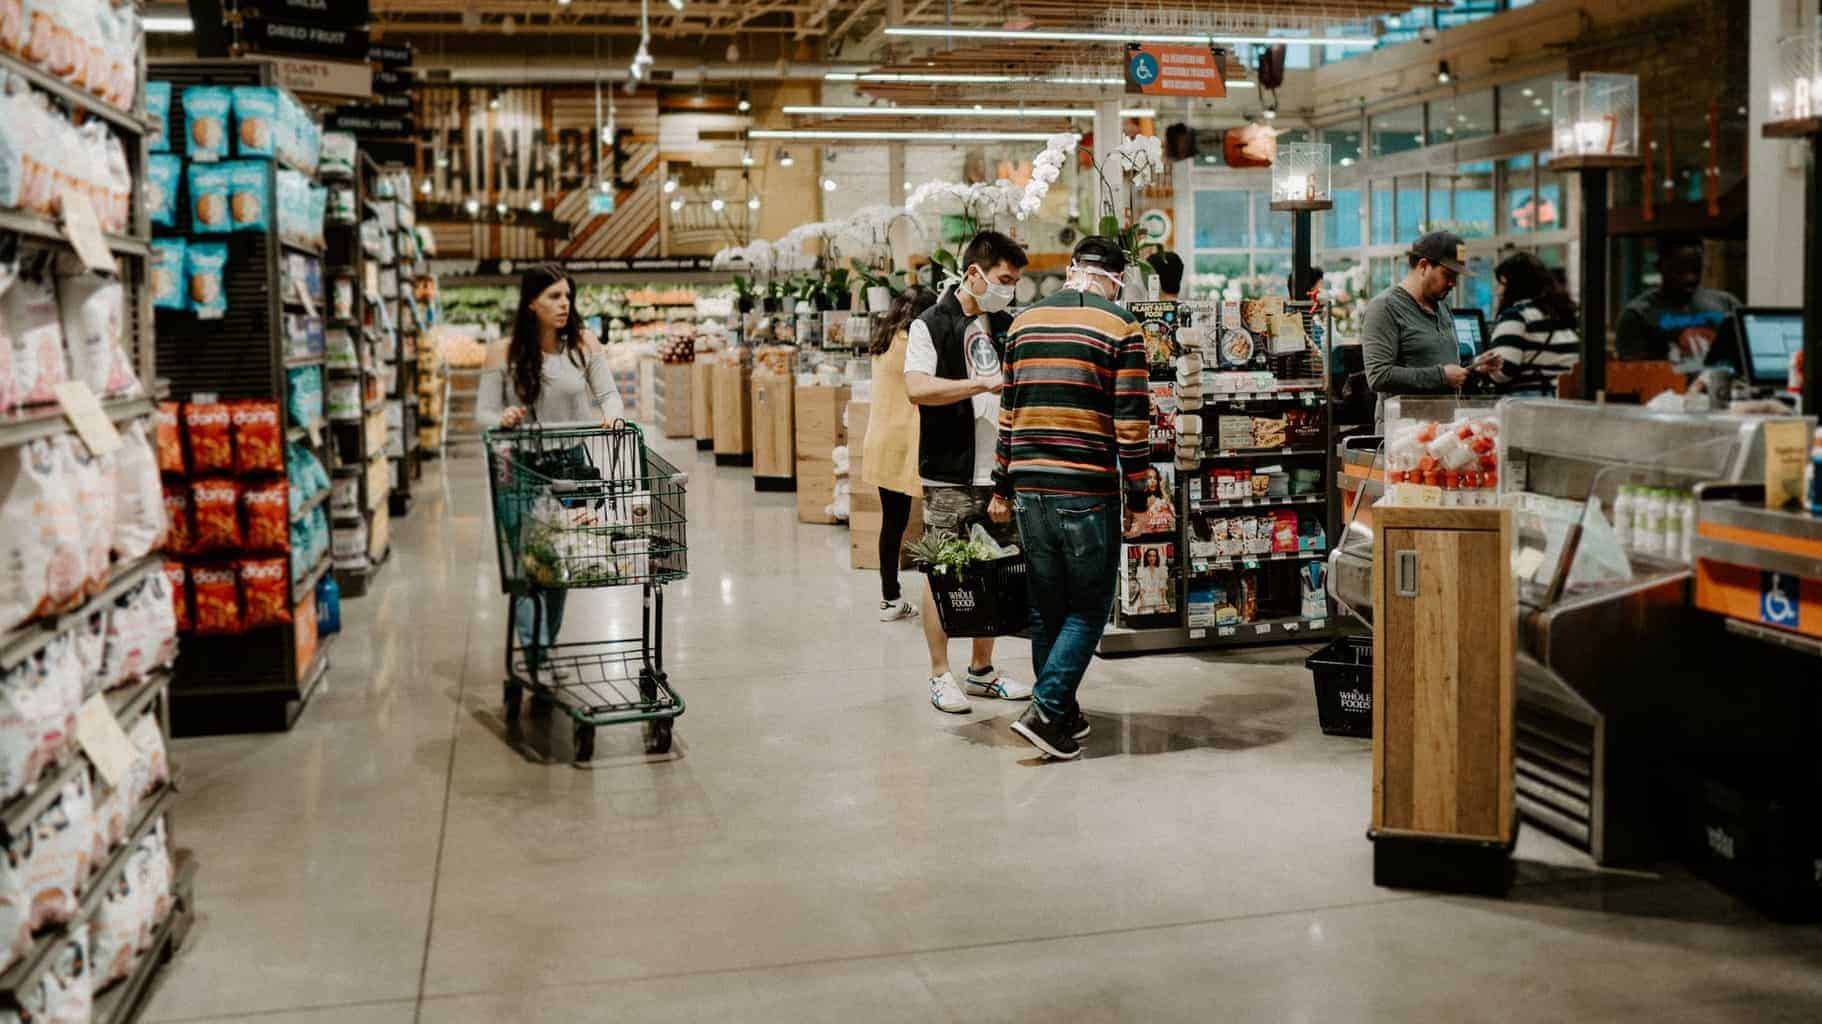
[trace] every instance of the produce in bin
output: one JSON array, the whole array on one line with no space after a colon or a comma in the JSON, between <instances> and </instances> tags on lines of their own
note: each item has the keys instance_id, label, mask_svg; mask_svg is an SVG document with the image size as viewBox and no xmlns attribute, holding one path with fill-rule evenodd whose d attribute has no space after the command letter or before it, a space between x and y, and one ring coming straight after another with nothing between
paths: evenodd
<instances>
[{"instance_id":1,"label":"produce in bin","mask_svg":"<svg viewBox=\"0 0 1822 1024\"><path fill-rule=\"evenodd\" d=\"M1444 506L1492 506L1496 500L1498 481L1498 419L1490 416L1466 415L1450 422L1430 421L1402 426L1386 439L1386 480L1388 485L1409 484L1441 488Z\"/></svg>"},{"instance_id":2,"label":"produce in bin","mask_svg":"<svg viewBox=\"0 0 1822 1024\"><path fill-rule=\"evenodd\" d=\"M1026 564L1017 545L1000 546L980 523L973 523L966 539L927 533L906 546L916 567L927 574L930 588L945 633L952 637L970 637L1018 635L1029 625L1029 601Z\"/></svg>"}]
</instances>

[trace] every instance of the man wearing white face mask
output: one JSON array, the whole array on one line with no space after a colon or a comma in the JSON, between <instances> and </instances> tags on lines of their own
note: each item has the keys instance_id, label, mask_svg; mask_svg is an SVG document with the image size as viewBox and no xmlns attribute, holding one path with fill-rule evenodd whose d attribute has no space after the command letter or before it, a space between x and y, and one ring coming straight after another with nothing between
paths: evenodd
<instances>
[{"instance_id":1,"label":"man wearing white face mask","mask_svg":"<svg viewBox=\"0 0 1822 1024\"><path fill-rule=\"evenodd\" d=\"M1150 467L1149 371L1139 319L1118 305L1127 258L1113 238L1084 237L1074 250L1065 289L1024 310L1013 323L1006 354L1007 377L996 457L995 494L988 513L998 522L1016 518L1028 567L1032 612L1032 653L1036 674L1033 703L1011 728L1049 757L1077 758L1090 728L1077 700L1078 687L1103 633L1115 594L1120 543L1120 489L1125 487L1139 508Z\"/></svg>"},{"instance_id":2,"label":"man wearing white face mask","mask_svg":"<svg viewBox=\"0 0 1822 1024\"><path fill-rule=\"evenodd\" d=\"M1021 246L1001 233L983 230L963 250L963 278L910 326L905 361L905 392L920 412L919 463L924 492L923 514L927 532L960 537L974 521L983 522L1000 543L1017 543L1017 533L1008 523L992 523L988 516L1000 407L1004 339L1013 319L1006 313L1027 258ZM1031 687L997 672L992 664L993 638L976 638L964 679L959 684L947 658L949 641L927 587L922 617L931 661L929 687L932 706L955 715L972 710L967 695L1028 701Z\"/></svg>"}]
</instances>

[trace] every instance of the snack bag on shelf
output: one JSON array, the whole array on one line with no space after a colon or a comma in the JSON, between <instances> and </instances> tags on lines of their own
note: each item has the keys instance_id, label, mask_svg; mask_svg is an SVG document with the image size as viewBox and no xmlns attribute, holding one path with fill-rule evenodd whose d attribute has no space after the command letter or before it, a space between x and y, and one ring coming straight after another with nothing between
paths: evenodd
<instances>
[{"instance_id":1,"label":"snack bag on shelf","mask_svg":"<svg viewBox=\"0 0 1822 1024\"><path fill-rule=\"evenodd\" d=\"M238 516L239 486L235 480L227 478L204 478L191 481L190 486L195 531L192 549L198 552L233 551L242 547L242 534Z\"/></svg>"},{"instance_id":2,"label":"snack bag on shelf","mask_svg":"<svg viewBox=\"0 0 1822 1024\"><path fill-rule=\"evenodd\" d=\"M171 82L152 80L145 85L145 105L147 114L153 125L147 136L148 150L154 153L168 153L171 149L168 128L170 107L172 98ZM0 3L17 1L13 0L0 0Z\"/></svg>"},{"instance_id":3,"label":"snack bag on shelf","mask_svg":"<svg viewBox=\"0 0 1822 1024\"><path fill-rule=\"evenodd\" d=\"M71 257L59 262L58 287L62 328L73 379L85 381L97 396L108 397L128 396L141 391L140 384L126 349L126 293L119 281L80 271L80 264Z\"/></svg>"},{"instance_id":4,"label":"snack bag on shelf","mask_svg":"<svg viewBox=\"0 0 1822 1024\"><path fill-rule=\"evenodd\" d=\"M229 205L231 185L229 164L191 163L186 171L192 232L196 234L223 234L234 230Z\"/></svg>"},{"instance_id":5,"label":"snack bag on shelf","mask_svg":"<svg viewBox=\"0 0 1822 1024\"><path fill-rule=\"evenodd\" d=\"M71 434L55 438L63 472L73 487L82 556L84 588L91 592L99 589L109 575L115 498L113 482L105 472L102 460L90 454L85 443Z\"/></svg>"},{"instance_id":6,"label":"snack bag on shelf","mask_svg":"<svg viewBox=\"0 0 1822 1024\"><path fill-rule=\"evenodd\" d=\"M229 214L232 230L262 232L267 230L271 222L271 198L267 165L257 160L242 160L223 165L227 178Z\"/></svg>"},{"instance_id":7,"label":"snack bag on shelf","mask_svg":"<svg viewBox=\"0 0 1822 1024\"><path fill-rule=\"evenodd\" d=\"M228 473L234 470L232 415L230 406L224 403L187 403L182 408L182 416L191 458L190 471L195 474Z\"/></svg>"},{"instance_id":8,"label":"snack bag on shelf","mask_svg":"<svg viewBox=\"0 0 1822 1024\"><path fill-rule=\"evenodd\" d=\"M278 473L284 471L284 432L276 400L252 399L230 403L230 419L233 432L235 472L242 475L263 472Z\"/></svg>"},{"instance_id":9,"label":"snack bag on shelf","mask_svg":"<svg viewBox=\"0 0 1822 1024\"><path fill-rule=\"evenodd\" d=\"M115 499L111 546L116 557L123 561L137 559L149 553L168 532L158 457L146 435L143 422L133 421L122 431L123 445L112 457L114 465Z\"/></svg>"},{"instance_id":10,"label":"snack bag on shelf","mask_svg":"<svg viewBox=\"0 0 1822 1024\"><path fill-rule=\"evenodd\" d=\"M100 691L111 609L99 608L84 616L72 629L73 647L80 667L84 699Z\"/></svg>"},{"instance_id":11,"label":"snack bag on shelf","mask_svg":"<svg viewBox=\"0 0 1822 1024\"><path fill-rule=\"evenodd\" d=\"M173 626L176 634L188 633L193 629L189 601L188 569L182 562L172 560L165 563L164 572L171 597Z\"/></svg>"},{"instance_id":12,"label":"snack bag on shelf","mask_svg":"<svg viewBox=\"0 0 1822 1024\"><path fill-rule=\"evenodd\" d=\"M117 877L101 901L90 924L92 985L98 990L129 976L137 963L143 933L150 931L152 916L151 894L141 882L148 869L134 870L138 862L151 860L152 854L149 849L137 848L128 854L128 865Z\"/></svg>"},{"instance_id":13,"label":"snack bag on shelf","mask_svg":"<svg viewBox=\"0 0 1822 1024\"><path fill-rule=\"evenodd\" d=\"M48 729L62 720L54 689L44 684L44 676L35 659L26 659L10 667L0 669L0 800L6 800L35 787L53 757L43 741ZM6 941L4 912L0 909L0 942Z\"/></svg>"},{"instance_id":14,"label":"snack bag on shelf","mask_svg":"<svg viewBox=\"0 0 1822 1024\"><path fill-rule=\"evenodd\" d=\"M194 606L194 631L200 635L236 634L242 632L240 605L237 574L231 565L195 565L190 570L191 589Z\"/></svg>"},{"instance_id":15,"label":"snack bag on shelf","mask_svg":"<svg viewBox=\"0 0 1822 1024\"><path fill-rule=\"evenodd\" d=\"M90 923L85 921L71 927L68 932L56 939L57 947L51 952L50 968L41 973L33 986L16 994L20 1009L20 1019L31 1024L84 1024L92 1020L94 987L90 976L89 935Z\"/></svg>"},{"instance_id":16,"label":"snack bag on shelf","mask_svg":"<svg viewBox=\"0 0 1822 1024\"><path fill-rule=\"evenodd\" d=\"M188 486L180 480L164 487L164 506L168 529L163 546L173 553L182 554L192 553L195 547Z\"/></svg>"},{"instance_id":17,"label":"snack bag on shelf","mask_svg":"<svg viewBox=\"0 0 1822 1024\"><path fill-rule=\"evenodd\" d=\"M194 163L211 163L225 158L228 153L228 128L232 97L230 89L214 86L188 86L183 89L180 99L185 117L186 155Z\"/></svg>"},{"instance_id":18,"label":"snack bag on shelf","mask_svg":"<svg viewBox=\"0 0 1822 1024\"><path fill-rule=\"evenodd\" d=\"M46 438L0 452L0 563L9 569L0 575L0 628L9 629L26 620L68 605L79 596L86 571L80 515L73 487L54 439Z\"/></svg>"},{"instance_id":19,"label":"snack bag on shelf","mask_svg":"<svg viewBox=\"0 0 1822 1024\"><path fill-rule=\"evenodd\" d=\"M186 241L181 238L157 238L152 241L149 275L149 281L155 309L183 310L188 308L186 268Z\"/></svg>"},{"instance_id":20,"label":"snack bag on shelf","mask_svg":"<svg viewBox=\"0 0 1822 1024\"><path fill-rule=\"evenodd\" d=\"M62 324L52 280L48 275L20 274L0 299L0 334L10 335L14 402L19 405L42 405L56 401L55 389L68 378L69 373L62 341Z\"/></svg>"},{"instance_id":21,"label":"snack bag on shelf","mask_svg":"<svg viewBox=\"0 0 1822 1024\"><path fill-rule=\"evenodd\" d=\"M169 780L170 772L165 740L156 715L146 714L127 732L138 756L137 766L139 770L135 777L138 788L135 795L135 799L144 799Z\"/></svg>"},{"instance_id":22,"label":"snack bag on shelf","mask_svg":"<svg viewBox=\"0 0 1822 1024\"><path fill-rule=\"evenodd\" d=\"M286 550L289 542L290 506L287 482L280 480L271 482L245 485L241 498L245 513L244 548L250 551L266 552Z\"/></svg>"},{"instance_id":23,"label":"snack bag on shelf","mask_svg":"<svg viewBox=\"0 0 1822 1024\"><path fill-rule=\"evenodd\" d=\"M242 626L246 629L289 623L292 619L289 598L291 581L287 560L283 558L241 560L237 566L244 603Z\"/></svg>"},{"instance_id":24,"label":"snack bag on shelf","mask_svg":"<svg viewBox=\"0 0 1822 1024\"><path fill-rule=\"evenodd\" d=\"M30 828L0 851L0 971L9 968L31 949L30 895L27 885L27 874L33 849L33 839Z\"/></svg>"},{"instance_id":25,"label":"snack bag on shelf","mask_svg":"<svg viewBox=\"0 0 1822 1024\"><path fill-rule=\"evenodd\" d=\"M87 771L73 773L57 799L32 823L33 848L27 880L33 930L70 921L78 910L78 888L87 880L90 856L92 852L94 821L91 785Z\"/></svg>"},{"instance_id":26,"label":"snack bag on shelf","mask_svg":"<svg viewBox=\"0 0 1822 1024\"><path fill-rule=\"evenodd\" d=\"M176 615L170 582L164 573L154 573L131 594L131 599L143 617L148 654L146 670L171 665L176 658L177 630Z\"/></svg>"},{"instance_id":27,"label":"snack bag on shelf","mask_svg":"<svg viewBox=\"0 0 1822 1024\"><path fill-rule=\"evenodd\" d=\"M144 191L144 199L154 228L173 228L176 223L176 216L183 175L181 157L166 154L148 157Z\"/></svg>"},{"instance_id":28,"label":"snack bag on shelf","mask_svg":"<svg viewBox=\"0 0 1822 1024\"><path fill-rule=\"evenodd\" d=\"M203 320L224 318L227 310L227 299L225 289L225 268L229 257L226 243L191 241L185 247L186 291L188 304L196 317Z\"/></svg>"},{"instance_id":29,"label":"snack bag on shelf","mask_svg":"<svg viewBox=\"0 0 1822 1024\"><path fill-rule=\"evenodd\" d=\"M270 158L274 155L276 142L276 125L279 114L278 91L270 87L258 86L238 86L232 88L231 93L235 126L235 148L238 155L245 157L253 156Z\"/></svg>"}]
</instances>

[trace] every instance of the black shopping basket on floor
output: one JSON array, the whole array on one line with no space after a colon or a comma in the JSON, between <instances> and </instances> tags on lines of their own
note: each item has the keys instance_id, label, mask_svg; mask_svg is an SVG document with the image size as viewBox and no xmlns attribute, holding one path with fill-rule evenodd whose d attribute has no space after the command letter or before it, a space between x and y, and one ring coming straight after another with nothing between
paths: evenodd
<instances>
[{"instance_id":1,"label":"black shopping basket on floor","mask_svg":"<svg viewBox=\"0 0 1822 1024\"><path fill-rule=\"evenodd\" d=\"M951 637L987 637L1025 635L1029 625L1028 565L1021 553L998 559L972 562L962 567L923 565L944 633Z\"/></svg>"}]
</instances>

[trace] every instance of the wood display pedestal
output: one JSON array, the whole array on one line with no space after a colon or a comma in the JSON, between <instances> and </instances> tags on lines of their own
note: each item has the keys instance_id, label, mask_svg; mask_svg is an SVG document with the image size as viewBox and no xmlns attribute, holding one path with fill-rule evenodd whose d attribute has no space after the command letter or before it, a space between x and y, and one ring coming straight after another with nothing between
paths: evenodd
<instances>
[{"instance_id":1,"label":"wood display pedestal","mask_svg":"<svg viewBox=\"0 0 1822 1024\"><path fill-rule=\"evenodd\" d=\"M718 465L751 465L753 453L750 378L751 368L734 356L715 364L713 371L713 449Z\"/></svg>"},{"instance_id":2,"label":"wood display pedestal","mask_svg":"<svg viewBox=\"0 0 1822 1024\"><path fill-rule=\"evenodd\" d=\"M758 372L751 377L751 394L753 425L753 460L755 489L759 491L792 491L796 489L794 410L795 381L793 377L774 373Z\"/></svg>"},{"instance_id":3,"label":"wood display pedestal","mask_svg":"<svg viewBox=\"0 0 1822 1024\"><path fill-rule=\"evenodd\" d=\"M693 374L693 363L663 363L660 368L663 395L660 422L662 434L667 438L692 438L694 412L692 380Z\"/></svg>"},{"instance_id":4,"label":"wood display pedestal","mask_svg":"<svg viewBox=\"0 0 1822 1024\"><path fill-rule=\"evenodd\" d=\"M848 444L848 435L842 418L850 397L850 388L811 386L797 388L794 397L794 438L798 499L798 517L801 523L834 524L841 521L826 510L834 501L837 485L832 455L835 448ZM855 480L851 462L849 481ZM851 447L850 460L857 453Z\"/></svg>"},{"instance_id":5,"label":"wood display pedestal","mask_svg":"<svg viewBox=\"0 0 1822 1024\"><path fill-rule=\"evenodd\" d=\"M1372 823L1376 885L1503 895L1511 883L1510 851L1516 837L1514 793L1514 587L1510 565L1512 515L1496 509L1376 507L1375 577L1373 802Z\"/></svg>"},{"instance_id":6,"label":"wood display pedestal","mask_svg":"<svg viewBox=\"0 0 1822 1024\"><path fill-rule=\"evenodd\" d=\"M714 394L714 370L720 356L705 356L690 364L690 416L691 428L698 450L709 450L713 448L714 432L713 400Z\"/></svg>"}]
</instances>

